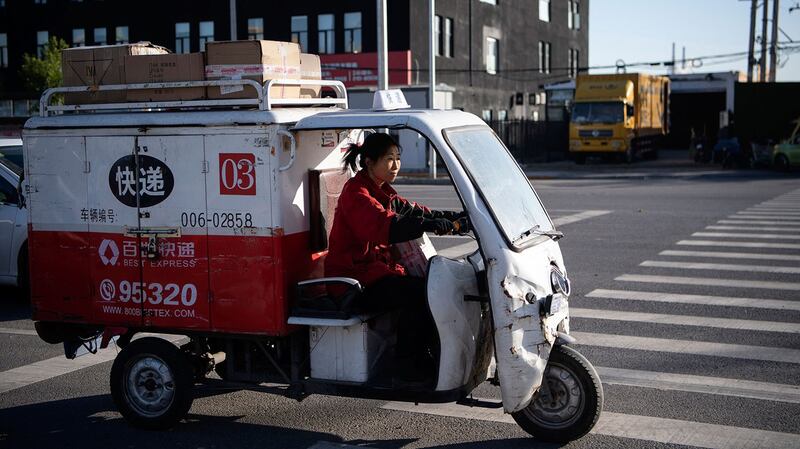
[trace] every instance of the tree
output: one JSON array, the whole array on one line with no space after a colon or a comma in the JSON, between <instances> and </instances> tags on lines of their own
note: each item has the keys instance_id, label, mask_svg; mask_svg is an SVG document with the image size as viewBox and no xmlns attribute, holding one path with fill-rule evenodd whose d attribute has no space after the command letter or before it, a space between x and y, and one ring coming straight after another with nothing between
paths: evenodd
<instances>
[{"instance_id":1,"label":"tree","mask_svg":"<svg viewBox=\"0 0 800 449\"><path fill-rule=\"evenodd\" d=\"M61 86L63 79L61 68L61 51L69 47L64 40L54 36L50 38L45 47L41 58L26 53L23 57L23 63L19 73L20 77L26 88L33 92L40 93L48 88Z\"/></svg>"}]
</instances>

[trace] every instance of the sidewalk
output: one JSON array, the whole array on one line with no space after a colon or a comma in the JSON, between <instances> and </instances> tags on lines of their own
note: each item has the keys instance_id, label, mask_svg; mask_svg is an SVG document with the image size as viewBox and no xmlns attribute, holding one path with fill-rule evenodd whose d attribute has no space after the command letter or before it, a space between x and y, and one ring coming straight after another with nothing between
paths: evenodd
<instances>
[{"instance_id":1,"label":"sidewalk","mask_svg":"<svg viewBox=\"0 0 800 449\"><path fill-rule=\"evenodd\" d=\"M658 160L639 160L632 164L612 163L599 160L589 160L582 166L570 160L535 164L527 164L522 167L530 180L580 179L646 179L669 178L726 177L765 177L788 176L765 168L751 169L723 169L720 164L706 163L696 163L690 159L687 150L660 150ZM399 184L446 184L450 182L449 178L431 180L426 173L401 174L394 183Z\"/></svg>"}]
</instances>

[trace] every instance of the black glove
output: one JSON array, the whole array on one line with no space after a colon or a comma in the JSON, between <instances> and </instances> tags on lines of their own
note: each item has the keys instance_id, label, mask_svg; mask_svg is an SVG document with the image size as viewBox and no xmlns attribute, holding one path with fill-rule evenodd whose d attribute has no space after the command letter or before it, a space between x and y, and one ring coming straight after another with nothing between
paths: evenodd
<instances>
[{"instance_id":1,"label":"black glove","mask_svg":"<svg viewBox=\"0 0 800 449\"><path fill-rule=\"evenodd\" d=\"M454 221L454 232L460 235L464 235L468 233L472 230L471 225L468 218L465 213L461 213L463 214L461 217Z\"/></svg>"},{"instance_id":2,"label":"black glove","mask_svg":"<svg viewBox=\"0 0 800 449\"><path fill-rule=\"evenodd\" d=\"M433 232L437 235L442 235L451 234L454 230L454 226L453 222L445 218L436 218L434 219L424 219L422 225L423 230L426 232Z\"/></svg>"}]
</instances>

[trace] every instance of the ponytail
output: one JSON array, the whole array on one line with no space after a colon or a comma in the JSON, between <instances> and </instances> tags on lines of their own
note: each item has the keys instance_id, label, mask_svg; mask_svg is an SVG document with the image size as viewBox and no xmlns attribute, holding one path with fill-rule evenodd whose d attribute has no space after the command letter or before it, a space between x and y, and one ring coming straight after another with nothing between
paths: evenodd
<instances>
[{"instance_id":1,"label":"ponytail","mask_svg":"<svg viewBox=\"0 0 800 449\"><path fill-rule=\"evenodd\" d=\"M343 158L343 171L347 171L348 168L354 172L358 171L357 162L358 158L362 152L363 146L353 143L347 149L345 154Z\"/></svg>"},{"instance_id":2,"label":"ponytail","mask_svg":"<svg viewBox=\"0 0 800 449\"><path fill-rule=\"evenodd\" d=\"M365 159L370 159L376 161L389 152L393 146L398 148L401 153L402 149L392 136L388 134L382 133L371 133L366 137L361 145L355 144L351 144L347 149L343 159L343 171L349 169L355 172L361 168L366 167ZM359 162L359 155L361 157Z\"/></svg>"}]
</instances>

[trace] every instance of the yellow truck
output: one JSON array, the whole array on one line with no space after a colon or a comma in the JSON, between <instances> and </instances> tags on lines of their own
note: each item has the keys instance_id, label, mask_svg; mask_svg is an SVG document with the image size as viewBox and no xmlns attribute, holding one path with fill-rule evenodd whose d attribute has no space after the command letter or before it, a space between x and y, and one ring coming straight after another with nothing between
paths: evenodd
<instances>
[{"instance_id":1,"label":"yellow truck","mask_svg":"<svg viewBox=\"0 0 800 449\"><path fill-rule=\"evenodd\" d=\"M569 149L571 157L579 164L584 162L586 157L590 155L608 156L631 163L639 156L657 157L657 148L659 141L668 131L668 115L669 81L668 77L636 73L593 75L579 75L576 81L575 97L571 110L571 119L569 129Z\"/></svg>"}]
</instances>

